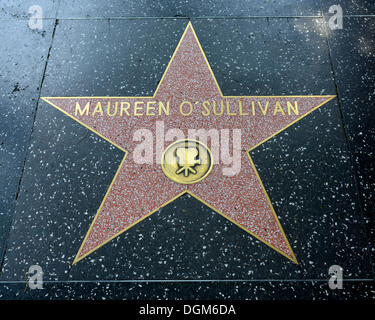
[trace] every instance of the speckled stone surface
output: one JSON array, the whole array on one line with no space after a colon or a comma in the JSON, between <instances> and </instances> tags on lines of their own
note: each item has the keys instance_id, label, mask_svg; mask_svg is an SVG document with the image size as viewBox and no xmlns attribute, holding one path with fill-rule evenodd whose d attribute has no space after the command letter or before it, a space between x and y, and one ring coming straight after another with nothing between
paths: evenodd
<instances>
[{"instance_id":1,"label":"speckled stone surface","mask_svg":"<svg viewBox=\"0 0 375 320\"><path fill-rule=\"evenodd\" d=\"M9 235L9 230L13 214L20 180L22 175L26 153L33 125L35 110L39 99L40 87L50 45L54 25L54 21L45 22L45 30L41 32L30 30L24 21L0 21L1 32L0 37L1 46L0 51L1 58L0 81L0 98L1 123L0 128L0 255L2 256L6 240Z\"/></svg>"},{"instance_id":2,"label":"speckled stone surface","mask_svg":"<svg viewBox=\"0 0 375 320\"><path fill-rule=\"evenodd\" d=\"M321 0L321 9L324 14L324 15L328 16L329 15L328 11L330 6L335 5L339 5L342 7L343 13L345 16L354 15L374 15L375 13L375 5L374 1L370 0L344 0L340 1L328 0L330 1Z\"/></svg>"},{"instance_id":3,"label":"speckled stone surface","mask_svg":"<svg viewBox=\"0 0 375 320\"><path fill-rule=\"evenodd\" d=\"M72 266L72 262L123 157L122 152L46 103L40 100L30 143L13 129L13 125L5 127L7 135L13 132L24 148L15 148L20 154L30 147L15 210L9 209L8 217L13 216L0 278L0 299L275 299L374 299L374 264L370 257L371 212L373 192L371 176L373 166L371 137L363 140L360 132L371 132L371 102L365 110L354 107L358 98L361 102L372 96L371 73L366 76L365 65L368 69L373 60L371 38L373 21L369 18L350 18L343 22L347 29L330 33L321 18L276 18L232 19L192 19L193 25L224 95L339 95L340 100L334 99L277 136L250 152L253 160L300 264L295 265L189 195L184 195ZM239 8L235 1L229 6L211 6L210 11L203 6L173 8L149 6L142 11L143 1L125 8L112 1L112 7L104 8L97 4L74 3L69 7L61 1L55 33L41 92L41 96L143 96L152 95L187 24L188 19L90 19L99 13L104 16L232 15L274 15L275 1L270 8L258 11L249 6ZM25 290L25 273L31 264L39 264L43 269L46 282L43 290ZM344 267L344 290L330 290L328 286L328 269L333 263ZM276 15L315 14L320 7L308 1L299 3L300 11L284 5ZM20 176L16 174L5 182L10 191L6 201L12 201L11 190L17 190ZM55 21L52 19L45 37L47 54ZM365 40L354 47L347 47L358 32ZM33 55L32 70L43 70L43 63ZM23 77L8 71L6 79L14 75L18 79ZM350 149L343 127L343 120L346 125ZM31 113L36 104L26 103ZM31 130L30 119L23 136ZM140 282L136 280L157 280L162 282ZM16 114L17 121L23 121L23 115ZM33 78L25 76L31 84L36 84ZM85 20L64 20L78 17ZM354 168L350 158L356 159ZM365 128L360 124L369 121ZM363 4L362 9L372 7ZM349 82L348 75L354 75Z\"/></svg>"},{"instance_id":4,"label":"speckled stone surface","mask_svg":"<svg viewBox=\"0 0 375 320\"><path fill-rule=\"evenodd\" d=\"M24 19L28 19L31 15L29 12L29 8L33 6L37 5L41 7L43 12L43 18L50 18L54 19L56 16L58 8L59 0L40 0L36 1L32 0L0 0L0 19L12 19L17 20Z\"/></svg>"},{"instance_id":5,"label":"speckled stone surface","mask_svg":"<svg viewBox=\"0 0 375 320\"><path fill-rule=\"evenodd\" d=\"M345 28L337 32L331 31L328 37L341 101L341 106L348 137L349 144L353 154L353 158L358 180L359 191L362 199L362 206L369 232L372 256L375 262L375 168L374 164L375 150L375 113L374 109L375 101L375 41L372 35L375 30L375 17L349 17L344 19Z\"/></svg>"},{"instance_id":6,"label":"speckled stone surface","mask_svg":"<svg viewBox=\"0 0 375 320\"><path fill-rule=\"evenodd\" d=\"M339 2L332 0L327 1L323 0L271 0L273 1L252 0L216 1L212 0L204 1L199 0L179 1L181 0L171 2L166 0L156 1L141 0L139 1L128 1L125 7L122 0L111 1L109 5L103 2L94 2L87 0L61 0L61 2L57 18L96 18L119 17L188 17L192 18L197 17L270 17L313 16L330 15L329 10L330 6L339 4L342 7L344 15L367 15L375 13L375 5L373 1L369 0L344 0Z\"/></svg>"},{"instance_id":7,"label":"speckled stone surface","mask_svg":"<svg viewBox=\"0 0 375 320\"><path fill-rule=\"evenodd\" d=\"M62 0L59 11L58 17L61 18L73 17L77 18L110 17L211 17L234 17L257 16L286 16L317 15L321 14L320 5L320 1L312 0L305 1L297 0L271 0L273 1L253 0L216 1L212 0L203 1L201 0L179 0L171 2L166 0L154 1L145 0L135 1L127 1L126 7L121 0L111 1L110 6L100 1L94 2L87 0Z\"/></svg>"},{"instance_id":8,"label":"speckled stone surface","mask_svg":"<svg viewBox=\"0 0 375 320\"><path fill-rule=\"evenodd\" d=\"M34 290L26 289L23 283L5 283L0 290L0 299L25 300L111 300L127 299L132 300L206 300L281 300L287 299L300 300L373 300L375 296L375 290L374 283L369 281L358 281L344 282L343 290L329 290L325 281L262 281L245 282L238 281L230 282L168 282L164 283L136 282L132 283L99 281L93 282L67 282L45 283L45 290Z\"/></svg>"}]
</instances>

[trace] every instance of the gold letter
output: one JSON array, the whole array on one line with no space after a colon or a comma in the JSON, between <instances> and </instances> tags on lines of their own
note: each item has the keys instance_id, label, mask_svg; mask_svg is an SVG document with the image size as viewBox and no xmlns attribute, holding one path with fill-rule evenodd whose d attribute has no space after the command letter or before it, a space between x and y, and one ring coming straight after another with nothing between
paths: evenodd
<instances>
[{"instance_id":1,"label":"gold letter","mask_svg":"<svg viewBox=\"0 0 375 320\"><path fill-rule=\"evenodd\" d=\"M77 117L77 111L79 112L81 116L84 115L85 112L87 116L88 115L90 106L90 102L87 102L83 110L81 110L81 108L78 101L77 103L76 101L76 105L75 114Z\"/></svg>"},{"instance_id":2,"label":"gold letter","mask_svg":"<svg viewBox=\"0 0 375 320\"><path fill-rule=\"evenodd\" d=\"M164 113L167 115L169 115L170 109L170 103L171 102L167 101L167 108L165 108L164 104L161 102L159 102L159 115L161 115L161 111L163 108Z\"/></svg>"},{"instance_id":3,"label":"gold letter","mask_svg":"<svg viewBox=\"0 0 375 320\"><path fill-rule=\"evenodd\" d=\"M98 102L92 114L93 117L96 113L100 113L101 116L103 116L103 110L100 102Z\"/></svg>"},{"instance_id":4,"label":"gold letter","mask_svg":"<svg viewBox=\"0 0 375 320\"><path fill-rule=\"evenodd\" d=\"M239 100L239 109L241 117L242 116L246 116L250 114L248 113L243 113L242 106L242 102L243 101Z\"/></svg>"},{"instance_id":5,"label":"gold letter","mask_svg":"<svg viewBox=\"0 0 375 320\"><path fill-rule=\"evenodd\" d=\"M266 104L264 110L263 108L260 101L258 101L258 104L261 110L263 115L266 115L269 103L269 102L267 99Z\"/></svg>"},{"instance_id":6,"label":"gold letter","mask_svg":"<svg viewBox=\"0 0 375 320\"><path fill-rule=\"evenodd\" d=\"M255 115L255 102L253 101L251 102L252 108L252 115L256 116Z\"/></svg>"},{"instance_id":7,"label":"gold letter","mask_svg":"<svg viewBox=\"0 0 375 320\"><path fill-rule=\"evenodd\" d=\"M226 101L227 113L227 115L231 116L236 115L236 113L232 113L230 112L230 108L229 101Z\"/></svg>"},{"instance_id":8,"label":"gold letter","mask_svg":"<svg viewBox=\"0 0 375 320\"><path fill-rule=\"evenodd\" d=\"M209 106L210 102L208 101L204 101L202 104L203 108L206 110L206 114L203 110L202 113L202 115L205 116L209 116L210 112L210 111L206 105L208 104Z\"/></svg>"},{"instance_id":9,"label":"gold letter","mask_svg":"<svg viewBox=\"0 0 375 320\"><path fill-rule=\"evenodd\" d=\"M130 116L128 112L128 110L130 107L130 103L128 102L123 101L122 100L121 105L120 115L123 116L123 112L125 112L127 116ZM125 109L124 106L124 105L126 105Z\"/></svg>"},{"instance_id":10,"label":"gold letter","mask_svg":"<svg viewBox=\"0 0 375 320\"><path fill-rule=\"evenodd\" d=\"M134 104L134 115L137 116L141 116L144 114L140 113L140 114L137 112L143 110L143 107L142 106L138 106L138 104L142 104L145 102L140 101L136 101Z\"/></svg>"},{"instance_id":11,"label":"gold letter","mask_svg":"<svg viewBox=\"0 0 375 320\"><path fill-rule=\"evenodd\" d=\"M216 115L223 115L223 110L224 112L223 108L223 104L221 101L221 108L220 112L221 113L217 112L216 107L216 101L213 101L213 113Z\"/></svg>"},{"instance_id":12,"label":"gold letter","mask_svg":"<svg viewBox=\"0 0 375 320\"><path fill-rule=\"evenodd\" d=\"M153 112L155 109L155 107L153 106L151 106L151 104L155 104L157 102L155 101L148 101L146 105L146 114L147 116L151 115L155 115L155 113L150 113L151 109Z\"/></svg>"},{"instance_id":13,"label":"gold letter","mask_svg":"<svg viewBox=\"0 0 375 320\"><path fill-rule=\"evenodd\" d=\"M193 109L192 103L188 101L183 101L180 105L180 113L185 116L189 116L192 113ZM190 109L188 113L184 113L182 109L182 108L184 104L189 104Z\"/></svg>"},{"instance_id":14,"label":"gold letter","mask_svg":"<svg viewBox=\"0 0 375 320\"><path fill-rule=\"evenodd\" d=\"M274 115L279 112L283 114L281 115L285 115L285 113L279 101L276 101L276 102L273 114Z\"/></svg>"},{"instance_id":15,"label":"gold letter","mask_svg":"<svg viewBox=\"0 0 375 320\"><path fill-rule=\"evenodd\" d=\"M292 109L295 115L299 115L298 106L297 101L295 101L295 107L293 107L293 105L288 101L287 100L288 115L291 115L291 109Z\"/></svg>"},{"instance_id":16,"label":"gold letter","mask_svg":"<svg viewBox=\"0 0 375 320\"><path fill-rule=\"evenodd\" d=\"M115 109L114 113L111 114L110 111L111 102L109 101L108 100L107 107L107 112L108 116L112 117L116 115L117 113L118 106L118 102L115 103Z\"/></svg>"}]
</instances>

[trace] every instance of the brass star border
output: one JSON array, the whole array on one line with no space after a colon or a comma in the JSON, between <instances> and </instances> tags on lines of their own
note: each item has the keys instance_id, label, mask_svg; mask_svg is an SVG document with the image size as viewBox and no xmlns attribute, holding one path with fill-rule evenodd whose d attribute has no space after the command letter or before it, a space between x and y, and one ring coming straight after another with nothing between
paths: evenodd
<instances>
[{"instance_id":1,"label":"brass star border","mask_svg":"<svg viewBox=\"0 0 375 320\"><path fill-rule=\"evenodd\" d=\"M337 96L333 95L316 96L312 95L304 96L299 95L285 96L224 96L218 84L193 27L189 22L152 97L40 97L45 101L116 147L124 152L124 156L84 239L73 262L73 265L99 248L184 194L188 194L203 203L216 212L293 262L298 264L297 260L284 232L257 170L250 156L250 151L278 134ZM187 96L193 101L205 99L207 97L242 103L258 103L261 107L279 101L285 103L292 98L303 107L302 113L292 115L290 120L266 117L262 109L263 117L258 115L233 122L233 117L223 116L221 122L208 120L201 115L193 117L186 125L187 117L178 115L173 108L171 118L160 118L174 128L183 125L186 130L190 122L211 124L211 126L227 124L245 129L245 140L252 146L247 149L242 160L248 159L251 165L241 169L242 178L228 179L217 175L221 165L214 165L218 169L196 185L183 186L171 181L167 181L161 170L145 173L133 179L131 174L139 169L126 159L130 149L135 148L130 141L132 129L152 125L153 121L132 120L132 117L118 119L106 117L99 119L73 115L73 107L77 101L84 104L89 103L124 101L123 102L166 100L168 97L175 101L185 101ZM158 195L152 203L145 195L150 191L146 187L148 179L154 179L155 185L160 180L167 195ZM218 189L228 190L235 195L240 194L239 198L216 199L213 185ZM121 193L121 186L127 186L133 193L130 197L135 198L118 200ZM125 128L131 128L120 137L113 134L117 129L121 131ZM143 201L148 212L141 210L134 205ZM133 203L135 213L125 211L129 207L129 203ZM246 194L252 192L251 198Z\"/></svg>"}]
</instances>

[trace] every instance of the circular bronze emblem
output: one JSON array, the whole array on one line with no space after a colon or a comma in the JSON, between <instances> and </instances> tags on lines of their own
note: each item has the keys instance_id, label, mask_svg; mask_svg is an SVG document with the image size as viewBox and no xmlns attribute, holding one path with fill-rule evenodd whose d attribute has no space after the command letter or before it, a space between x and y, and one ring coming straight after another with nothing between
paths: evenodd
<instances>
[{"instance_id":1,"label":"circular bronze emblem","mask_svg":"<svg viewBox=\"0 0 375 320\"><path fill-rule=\"evenodd\" d=\"M164 150L161 162L161 166L164 173L170 180L182 184L192 184L200 181L206 177L210 172L212 168L213 162L211 151L209 150L207 146L196 140L186 139L179 140L172 143Z\"/></svg>"}]
</instances>

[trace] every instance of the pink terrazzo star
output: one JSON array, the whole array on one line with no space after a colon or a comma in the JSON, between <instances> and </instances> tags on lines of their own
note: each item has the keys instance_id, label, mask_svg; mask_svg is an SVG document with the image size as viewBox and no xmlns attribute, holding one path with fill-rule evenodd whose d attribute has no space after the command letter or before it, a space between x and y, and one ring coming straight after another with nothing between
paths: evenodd
<instances>
[{"instance_id":1,"label":"pink terrazzo star","mask_svg":"<svg viewBox=\"0 0 375 320\"><path fill-rule=\"evenodd\" d=\"M189 23L153 97L47 97L43 99L125 152L124 158L111 184L73 263L76 263L112 239L144 219L163 206L185 193L192 195L264 243L296 263L297 260L280 224L248 151L264 142L333 98L335 96L279 96L267 97L245 96L241 97L223 96L201 47L191 23ZM176 128L180 129L187 135L187 129L242 129L241 172L233 176L225 176L222 172L223 165L219 162L205 179L195 184L183 185L169 180L163 173L159 163L149 164L138 164L133 160L132 153L139 142L133 141L134 132L139 129L147 129L155 133L156 121L164 121L165 130ZM224 111L222 115L204 115L201 111L185 116L181 114L179 106L184 101L198 102L223 100L229 103L229 110L224 103ZM120 106L134 105L135 101L142 101L139 110L127 109L122 114L110 115L95 108L99 101L104 109L110 102L113 109L117 101L118 113ZM146 116L144 107L146 102L170 101L170 114L159 113L156 108L152 115ZM298 104L298 111L286 107L290 101ZM160 150L160 144L154 141L154 159ZM87 102L92 109L90 114L83 112ZM277 102L283 106L282 110L274 108ZM77 113L76 106L78 101L82 112ZM237 110L241 103L242 111Z\"/></svg>"}]
</instances>

